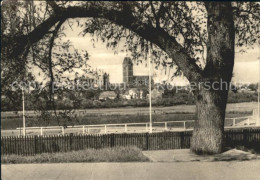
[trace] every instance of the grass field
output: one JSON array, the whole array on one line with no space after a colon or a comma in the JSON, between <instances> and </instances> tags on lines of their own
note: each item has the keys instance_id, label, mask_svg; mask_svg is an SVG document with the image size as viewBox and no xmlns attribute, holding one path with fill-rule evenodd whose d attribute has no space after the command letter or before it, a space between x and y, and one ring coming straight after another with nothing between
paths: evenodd
<instances>
[{"instance_id":1,"label":"grass field","mask_svg":"<svg viewBox=\"0 0 260 180\"><path fill-rule=\"evenodd\" d=\"M65 126L66 125L80 125L103 124L130 123L149 122L149 108L112 108L110 109L97 109L77 110L73 119L73 121L66 122ZM161 107L154 107L152 112L153 114L153 122L194 120L195 116L194 112L195 110L195 106L187 105L179 105L181 106ZM248 116L252 115L252 110L257 107L257 103L238 103L236 104L228 104L227 109L226 117L229 118L235 117ZM1 129L14 129L22 127L22 117L20 112L16 113L10 112L1 112ZM26 127L39 126L52 126L59 125L57 121L49 119L49 121L45 122L37 119L36 115L29 111L29 117L26 118Z\"/></svg>"},{"instance_id":2,"label":"grass field","mask_svg":"<svg viewBox=\"0 0 260 180\"><path fill-rule=\"evenodd\" d=\"M77 117L72 121L67 122L66 124L67 126L74 125L86 125L103 124L107 124L130 123L144 123L149 122L149 115L147 114L134 114L122 115L118 115L114 114L116 115L98 115L94 116L92 115L90 116L86 115L82 117ZM193 113L183 113L161 114L157 114L153 113L152 118L153 118L153 122L176 121L180 121L193 120L195 119L195 114ZM15 129L21 127L22 127L22 117L13 117L8 118L5 118L1 120L1 129ZM38 127L45 126L57 126L58 122L54 120L52 121L47 122L43 122L34 117L29 117L31 118L26 118L26 125L27 127L31 127L38 126ZM252 114L252 112L250 111L246 111L242 112L228 112L226 115L227 118L239 117L244 116L248 116Z\"/></svg>"}]
</instances>

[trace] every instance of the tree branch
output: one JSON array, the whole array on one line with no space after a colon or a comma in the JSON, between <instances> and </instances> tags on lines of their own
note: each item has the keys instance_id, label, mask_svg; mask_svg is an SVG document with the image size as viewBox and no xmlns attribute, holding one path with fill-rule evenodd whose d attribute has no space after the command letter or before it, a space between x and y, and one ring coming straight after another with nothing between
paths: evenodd
<instances>
[{"instance_id":1,"label":"tree branch","mask_svg":"<svg viewBox=\"0 0 260 180\"><path fill-rule=\"evenodd\" d=\"M49 100L53 107L55 116L58 121L58 125L59 123L59 121L57 117L56 106L54 100L54 93L52 89L53 88L54 76L53 71L52 54L52 50L54 43L54 41L57 36L59 30L62 24L64 23L65 19L62 19L57 25L54 30L52 36L50 40L49 51L48 57L49 63L48 61L49 65L50 80L49 89L50 92L49 96Z\"/></svg>"},{"instance_id":2,"label":"tree branch","mask_svg":"<svg viewBox=\"0 0 260 180\"><path fill-rule=\"evenodd\" d=\"M94 6L89 6L88 8L76 7L70 7L68 12L70 17L88 17L105 18L116 24L121 25L131 30L140 36L149 41L157 45L171 57L178 67L182 70L184 74L189 80L194 81L198 81L202 77L202 72L198 65L196 64L196 60L192 58L186 53L184 48L178 43L174 37L170 36L167 32L162 29L157 29L149 24L137 24L138 20L131 14L123 12L125 11L108 10L104 8L97 8Z\"/></svg>"},{"instance_id":3,"label":"tree branch","mask_svg":"<svg viewBox=\"0 0 260 180\"><path fill-rule=\"evenodd\" d=\"M159 18L155 11L155 9L153 5L153 2L151 1L149 1L152 11L153 14L156 21L156 28L159 28L160 27Z\"/></svg>"},{"instance_id":4,"label":"tree branch","mask_svg":"<svg viewBox=\"0 0 260 180\"><path fill-rule=\"evenodd\" d=\"M32 31L28 36L28 40L31 44L36 42L40 40L49 30L55 23L59 21L63 18L65 19L70 18L91 17L98 18L104 18L118 25L121 25L133 31L138 35L151 42L155 44L168 54L176 64L182 71L187 78L191 81L198 81L202 75L202 71L196 63L195 59L191 58L186 52L184 48L178 43L174 37L170 36L167 32L160 28L161 29L154 28L152 25L144 23L140 24L136 18L131 14L129 14L129 11L121 11L110 9L105 8L107 7L98 7L92 4L91 5L82 7L70 7L62 9L59 14L55 14L51 16L45 21Z\"/></svg>"},{"instance_id":5,"label":"tree branch","mask_svg":"<svg viewBox=\"0 0 260 180\"><path fill-rule=\"evenodd\" d=\"M49 4L52 8L53 10L56 14L60 12L63 8L59 7L54 1L46 1L48 5Z\"/></svg>"}]
</instances>

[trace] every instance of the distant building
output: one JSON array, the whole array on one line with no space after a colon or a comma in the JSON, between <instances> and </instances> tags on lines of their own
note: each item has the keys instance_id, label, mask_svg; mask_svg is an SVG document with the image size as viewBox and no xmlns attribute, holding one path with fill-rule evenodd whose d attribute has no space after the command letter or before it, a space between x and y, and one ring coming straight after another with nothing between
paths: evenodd
<instances>
[{"instance_id":1,"label":"distant building","mask_svg":"<svg viewBox=\"0 0 260 180\"><path fill-rule=\"evenodd\" d=\"M113 91L105 91L101 93L99 97L99 100L102 100L115 99L117 98L117 94Z\"/></svg>"},{"instance_id":2,"label":"distant building","mask_svg":"<svg viewBox=\"0 0 260 180\"><path fill-rule=\"evenodd\" d=\"M131 58L127 57L125 57L123 63L123 82L125 83L127 87L133 87L144 86L148 86L149 84L149 76L134 76L133 73L133 64Z\"/></svg>"},{"instance_id":3,"label":"distant building","mask_svg":"<svg viewBox=\"0 0 260 180\"><path fill-rule=\"evenodd\" d=\"M157 99L162 98L163 94L164 94L164 90L160 89L154 89L151 91L151 95L152 99ZM149 98L149 94L147 94L147 98Z\"/></svg>"},{"instance_id":4,"label":"distant building","mask_svg":"<svg viewBox=\"0 0 260 180\"><path fill-rule=\"evenodd\" d=\"M127 85L129 85L133 83L133 64L130 58L129 57L125 57L123 63L123 82Z\"/></svg>"},{"instance_id":5,"label":"distant building","mask_svg":"<svg viewBox=\"0 0 260 180\"><path fill-rule=\"evenodd\" d=\"M242 87L244 88L240 88L238 91L238 92L247 93L253 93L257 92L246 87Z\"/></svg>"},{"instance_id":6,"label":"distant building","mask_svg":"<svg viewBox=\"0 0 260 180\"><path fill-rule=\"evenodd\" d=\"M103 71L97 70L96 71L92 71L87 73L87 74L84 75L85 80L88 85L93 87L97 87L109 85L110 81L109 80L109 74L105 72L104 74Z\"/></svg>"},{"instance_id":7,"label":"distant building","mask_svg":"<svg viewBox=\"0 0 260 180\"><path fill-rule=\"evenodd\" d=\"M120 98L129 100L132 99L131 95L127 93L125 94L120 94Z\"/></svg>"},{"instance_id":8,"label":"distant building","mask_svg":"<svg viewBox=\"0 0 260 180\"><path fill-rule=\"evenodd\" d=\"M121 95L120 93L120 98L127 99L145 99L146 97L146 95L148 91L146 89L142 88L131 88L129 89L123 93Z\"/></svg>"},{"instance_id":9,"label":"distant building","mask_svg":"<svg viewBox=\"0 0 260 180\"><path fill-rule=\"evenodd\" d=\"M103 75L103 84L104 86L109 85L109 74L105 73Z\"/></svg>"},{"instance_id":10,"label":"distant building","mask_svg":"<svg viewBox=\"0 0 260 180\"><path fill-rule=\"evenodd\" d=\"M137 86L149 86L149 76L134 76L133 79L134 84L132 85Z\"/></svg>"},{"instance_id":11,"label":"distant building","mask_svg":"<svg viewBox=\"0 0 260 180\"><path fill-rule=\"evenodd\" d=\"M143 90L135 88L131 88L130 90L129 88L129 95L130 95L132 99L143 99Z\"/></svg>"}]
</instances>

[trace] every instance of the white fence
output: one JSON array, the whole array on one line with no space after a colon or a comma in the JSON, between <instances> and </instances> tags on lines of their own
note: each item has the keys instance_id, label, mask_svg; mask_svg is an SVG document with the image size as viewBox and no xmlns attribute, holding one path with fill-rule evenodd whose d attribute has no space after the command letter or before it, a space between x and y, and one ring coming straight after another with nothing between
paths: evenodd
<instances>
[{"instance_id":1,"label":"white fence","mask_svg":"<svg viewBox=\"0 0 260 180\"><path fill-rule=\"evenodd\" d=\"M36 127L27 127L26 130L28 131L32 131L36 130L40 135L44 135L45 130L46 131L53 131L57 130L64 135L66 133L80 133L84 134L89 133L87 134L100 133L125 132L148 132L150 124L148 123L123 123L119 124L105 124L87 125L83 125L67 126L66 128L62 126L58 126ZM153 122L152 127L153 125L153 131L170 131L189 130L193 129L193 125L192 124L196 121L192 120L188 120L184 121L171 121L157 122ZM226 118L226 121L231 121L231 123L226 124L225 127L240 127L254 125L251 120L252 116L246 116L244 117ZM17 130L21 130L24 128L17 128ZM95 130L99 132L94 132Z\"/></svg>"},{"instance_id":2,"label":"white fence","mask_svg":"<svg viewBox=\"0 0 260 180\"><path fill-rule=\"evenodd\" d=\"M83 134L87 133L91 133L91 129L97 129L97 128L101 129L103 133L109 133L108 129L116 129L121 132L128 132L132 130L135 131L135 130L140 131L149 131L149 128L150 124L148 123L122 123L120 124L106 124L86 125L82 125L68 126L65 128L62 126L57 126L37 127L27 127L26 130L35 130L39 129L40 131L40 135L44 135L44 130L60 130L63 135L65 134L65 129L72 129L70 128L77 129L79 132L81 128L83 130L81 131ZM179 123L184 125L179 126L173 129L181 129L181 130L186 129L190 129L187 125L187 123L192 123L195 121L193 120L188 120L186 121L173 121L157 122L153 122L154 129L156 127L155 131L156 130L171 130L174 128L169 128L172 127L176 127L173 124ZM18 130L22 130L24 128L15 128ZM161 123L164 126L160 126ZM171 125L170 127L168 126L170 123Z\"/></svg>"},{"instance_id":3,"label":"white fence","mask_svg":"<svg viewBox=\"0 0 260 180\"><path fill-rule=\"evenodd\" d=\"M225 121L230 120L232 120L232 125L230 126L239 126L250 125L250 120L251 116L246 116L244 117L240 117L230 118L226 118ZM237 122L238 121L240 122Z\"/></svg>"},{"instance_id":4,"label":"white fence","mask_svg":"<svg viewBox=\"0 0 260 180\"><path fill-rule=\"evenodd\" d=\"M258 116L258 109L253 109L253 116L256 117Z\"/></svg>"}]
</instances>

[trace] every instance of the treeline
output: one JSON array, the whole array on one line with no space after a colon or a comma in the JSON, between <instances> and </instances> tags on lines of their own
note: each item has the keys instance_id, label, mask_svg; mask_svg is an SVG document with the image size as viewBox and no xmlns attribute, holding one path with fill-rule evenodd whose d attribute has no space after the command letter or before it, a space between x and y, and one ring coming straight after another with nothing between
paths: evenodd
<instances>
[{"instance_id":1,"label":"treeline","mask_svg":"<svg viewBox=\"0 0 260 180\"><path fill-rule=\"evenodd\" d=\"M258 100L258 96L257 92L235 92L237 93L230 92L228 98L228 103L234 103L249 102L257 102Z\"/></svg>"},{"instance_id":2,"label":"treeline","mask_svg":"<svg viewBox=\"0 0 260 180\"><path fill-rule=\"evenodd\" d=\"M55 108L64 110L77 109L105 108L109 108L126 107L130 106L135 107L145 107L149 106L149 99L128 99L130 100L118 98L114 99L108 99L105 101L101 101L97 99L99 94L91 92L93 94L87 94L77 95L73 94L69 95L64 98L56 98L54 102L55 104ZM195 102L193 94L187 91L183 91L177 93L165 95L160 98L152 99L152 106L171 106L184 104L191 105ZM53 108L53 103L48 102L48 95L47 97L30 94L25 95L25 106L27 110L34 110L49 109L49 110ZM257 92L229 92L228 103L254 102L258 100ZM17 98L15 103L11 101L6 98L1 98L1 107L2 111L14 111L22 109L22 101Z\"/></svg>"}]
</instances>

